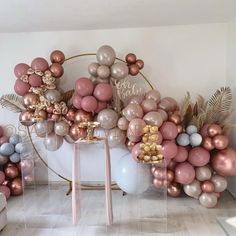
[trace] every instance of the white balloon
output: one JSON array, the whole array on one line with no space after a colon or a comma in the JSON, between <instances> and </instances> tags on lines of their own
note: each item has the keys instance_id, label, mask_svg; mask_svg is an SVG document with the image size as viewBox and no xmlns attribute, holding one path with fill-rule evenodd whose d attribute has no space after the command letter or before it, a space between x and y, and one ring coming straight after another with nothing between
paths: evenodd
<instances>
[{"instance_id":1,"label":"white balloon","mask_svg":"<svg viewBox=\"0 0 236 236\"><path fill-rule=\"evenodd\" d=\"M196 146L200 146L200 145L202 142L202 136L198 133L194 133L190 135L190 142L191 146L196 147Z\"/></svg>"},{"instance_id":2,"label":"white balloon","mask_svg":"<svg viewBox=\"0 0 236 236\"><path fill-rule=\"evenodd\" d=\"M125 192L129 194L140 194L144 192L148 189L151 184L152 177L151 174L150 167L149 165L145 165L135 162L132 158L130 154L127 155L121 158L116 167L115 172L115 179L118 186Z\"/></svg>"},{"instance_id":3,"label":"white balloon","mask_svg":"<svg viewBox=\"0 0 236 236\"><path fill-rule=\"evenodd\" d=\"M192 125L189 125L186 129L186 133L188 133L190 135L194 133L197 133L198 130L196 126Z\"/></svg>"}]
</instances>

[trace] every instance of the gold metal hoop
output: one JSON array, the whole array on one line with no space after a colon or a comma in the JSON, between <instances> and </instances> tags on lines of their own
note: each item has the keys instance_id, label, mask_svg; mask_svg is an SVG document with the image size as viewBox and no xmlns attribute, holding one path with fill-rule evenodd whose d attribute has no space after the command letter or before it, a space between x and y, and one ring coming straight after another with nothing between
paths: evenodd
<instances>
[{"instance_id":1,"label":"gold metal hoop","mask_svg":"<svg viewBox=\"0 0 236 236\"><path fill-rule=\"evenodd\" d=\"M27 129L27 133L29 137L31 143L35 152L38 157L47 168L60 178L68 182L69 184L69 189L67 193L67 195L69 195L71 191L72 187L72 181L65 177L60 174L47 164L47 163L44 159L39 153L33 142L32 137L28 126ZM96 56L96 53L83 53L85 54L81 54L75 55L65 59L65 62L78 58L89 56ZM88 185L82 184L81 187L87 189L100 189L105 187L102 185L97 186L93 185ZM148 84L152 90L154 87L143 73L139 72L139 73ZM123 59L116 57L116 60L126 63ZM116 184L112 184L113 189L117 189Z\"/></svg>"}]
</instances>

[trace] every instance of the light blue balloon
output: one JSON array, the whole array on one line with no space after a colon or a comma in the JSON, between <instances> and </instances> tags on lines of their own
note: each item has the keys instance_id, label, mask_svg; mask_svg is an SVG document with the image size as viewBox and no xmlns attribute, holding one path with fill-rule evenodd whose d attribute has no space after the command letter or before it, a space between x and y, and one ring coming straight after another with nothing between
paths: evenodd
<instances>
[{"instance_id":1,"label":"light blue balloon","mask_svg":"<svg viewBox=\"0 0 236 236\"><path fill-rule=\"evenodd\" d=\"M22 141L21 137L17 134L15 134L11 136L9 140L9 143L13 144L14 145L15 145L21 142Z\"/></svg>"},{"instance_id":2,"label":"light blue balloon","mask_svg":"<svg viewBox=\"0 0 236 236\"><path fill-rule=\"evenodd\" d=\"M198 133L193 133L190 137L190 142L191 146L196 147L196 146L200 146L202 142L202 136Z\"/></svg>"},{"instance_id":3,"label":"light blue balloon","mask_svg":"<svg viewBox=\"0 0 236 236\"><path fill-rule=\"evenodd\" d=\"M5 143L1 145L0 150L0 154L7 156L9 156L14 153L14 145L10 143Z\"/></svg>"},{"instance_id":4,"label":"light blue balloon","mask_svg":"<svg viewBox=\"0 0 236 236\"><path fill-rule=\"evenodd\" d=\"M26 153L28 150L27 145L23 143L20 143L16 144L15 148L15 152L19 153L20 154Z\"/></svg>"},{"instance_id":5,"label":"light blue balloon","mask_svg":"<svg viewBox=\"0 0 236 236\"><path fill-rule=\"evenodd\" d=\"M13 153L9 158L11 162L16 163L20 161L20 154L18 153Z\"/></svg>"},{"instance_id":6,"label":"light blue balloon","mask_svg":"<svg viewBox=\"0 0 236 236\"><path fill-rule=\"evenodd\" d=\"M182 133L178 135L176 141L178 145L183 146L188 146L190 144L190 140L189 135L185 133Z\"/></svg>"},{"instance_id":7,"label":"light blue balloon","mask_svg":"<svg viewBox=\"0 0 236 236\"><path fill-rule=\"evenodd\" d=\"M197 127L193 125L189 125L186 129L187 134L192 135L190 134L197 133L198 131Z\"/></svg>"}]
</instances>

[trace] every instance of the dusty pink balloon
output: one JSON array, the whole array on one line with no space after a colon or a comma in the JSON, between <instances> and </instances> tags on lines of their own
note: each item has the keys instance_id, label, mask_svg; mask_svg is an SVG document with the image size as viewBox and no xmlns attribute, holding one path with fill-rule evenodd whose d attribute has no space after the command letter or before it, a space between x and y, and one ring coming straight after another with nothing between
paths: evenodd
<instances>
[{"instance_id":1,"label":"dusty pink balloon","mask_svg":"<svg viewBox=\"0 0 236 236\"><path fill-rule=\"evenodd\" d=\"M39 58L36 58L32 61L31 66L34 70L38 70L43 72L47 70L49 68L49 64L48 64L47 60L43 59L45 58L37 57Z\"/></svg>"},{"instance_id":2,"label":"dusty pink balloon","mask_svg":"<svg viewBox=\"0 0 236 236\"><path fill-rule=\"evenodd\" d=\"M163 137L160 131L157 131L156 134L158 135L158 139L156 143L160 145L162 143L163 139Z\"/></svg>"},{"instance_id":3,"label":"dusty pink balloon","mask_svg":"<svg viewBox=\"0 0 236 236\"><path fill-rule=\"evenodd\" d=\"M172 111L172 112L176 110L178 107L177 101L173 98L171 97L164 97L166 98L162 98L170 102L170 111Z\"/></svg>"},{"instance_id":4,"label":"dusty pink balloon","mask_svg":"<svg viewBox=\"0 0 236 236\"><path fill-rule=\"evenodd\" d=\"M132 149L132 153L131 151L132 157L135 161L138 161L138 157L140 153L141 149L140 150L140 145L143 143L139 142L141 143L137 143Z\"/></svg>"},{"instance_id":5,"label":"dusty pink balloon","mask_svg":"<svg viewBox=\"0 0 236 236\"><path fill-rule=\"evenodd\" d=\"M9 188L6 186L0 186L0 192L4 194L7 200L8 199L9 199L11 193Z\"/></svg>"},{"instance_id":6,"label":"dusty pink balloon","mask_svg":"<svg viewBox=\"0 0 236 236\"><path fill-rule=\"evenodd\" d=\"M98 113L104 109L108 108L107 107L107 103L105 102L98 101L98 104L96 109L95 112Z\"/></svg>"},{"instance_id":7,"label":"dusty pink balloon","mask_svg":"<svg viewBox=\"0 0 236 236\"><path fill-rule=\"evenodd\" d=\"M169 141L164 141L162 144L161 154L165 157L163 158L170 159L171 159L175 157L178 151L177 145L173 142Z\"/></svg>"},{"instance_id":8,"label":"dusty pink balloon","mask_svg":"<svg viewBox=\"0 0 236 236\"><path fill-rule=\"evenodd\" d=\"M1 136L3 137L0 137L0 145L1 145L5 143L9 142L9 137L5 136Z\"/></svg>"},{"instance_id":9,"label":"dusty pink balloon","mask_svg":"<svg viewBox=\"0 0 236 236\"><path fill-rule=\"evenodd\" d=\"M128 103L132 104L133 103L140 105L143 101L144 100L144 96L140 95L136 95L136 96L131 97Z\"/></svg>"},{"instance_id":10,"label":"dusty pink balloon","mask_svg":"<svg viewBox=\"0 0 236 236\"><path fill-rule=\"evenodd\" d=\"M0 185L2 185L5 180L5 173L2 171L0 171Z\"/></svg>"},{"instance_id":11,"label":"dusty pink balloon","mask_svg":"<svg viewBox=\"0 0 236 236\"><path fill-rule=\"evenodd\" d=\"M156 90L152 90L148 92L147 92L145 96L145 99L151 99L155 101L157 103L161 102L160 101L160 97L161 97L159 92Z\"/></svg>"},{"instance_id":12,"label":"dusty pink balloon","mask_svg":"<svg viewBox=\"0 0 236 236\"><path fill-rule=\"evenodd\" d=\"M145 122L149 125L154 125L160 127L162 125L163 121L162 116L161 117L160 113L154 111L150 111L152 112L147 113L143 118Z\"/></svg>"},{"instance_id":13,"label":"dusty pink balloon","mask_svg":"<svg viewBox=\"0 0 236 236\"><path fill-rule=\"evenodd\" d=\"M145 114L152 111L156 111L157 107L157 104L154 100L150 99L145 99L141 104L141 106Z\"/></svg>"},{"instance_id":14,"label":"dusty pink balloon","mask_svg":"<svg viewBox=\"0 0 236 236\"><path fill-rule=\"evenodd\" d=\"M26 71L30 68L29 65L28 65L24 63L20 63L16 65L14 69L14 73L17 78L20 78L28 72Z\"/></svg>"},{"instance_id":15,"label":"dusty pink balloon","mask_svg":"<svg viewBox=\"0 0 236 236\"><path fill-rule=\"evenodd\" d=\"M161 134L162 132L163 139L172 140L176 138L178 134L178 130L176 125L173 122L167 121L163 123L160 129Z\"/></svg>"},{"instance_id":16,"label":"dusty pink balloon","mask_svg":"<svg viewBox=\"0 0 236 236\"><path fill-rule=\"evenodd\" d=\"M94 90L94 95L99 101L106 102L111 100L113 95L112 88L113 87L109 84L105 83L99 83L101 84L97 84Z\"/></svg>"},{"instance_id":17,"label":"dusty pink balloon","mask_svg":"<svg viewBox=\"0 0 236 236\"><path fill-rule=\"evenodd\" d=\"M82 97L77 94L74 94L72 98L72 103L75 108L79 109L83 108L81 107Z\"/></svg>"},{"instance_id":18,"label":"dusty pink balloon","mask_svg":"<svg viewBox=\"0 0 236 236\"><path fill-rule=\"evenodd\" d=\"M194 166L196 166L198 167L206 165L210 160L210 155L209 151L208 151L205 149L201 147L196 147L192 149L191 149L189 153L188 159L189 163L190 163Z\"/></svg>"},{"instance_id":19,"label":"dusty pink balloon","mask_svg":"<svg viewBox=\"0 0 236 236\"><path fill-rule=\"evenodd\" d=\"M14 86L14 91L15 91L17 95L22 96L24 96L27 92L28 94L29 88L30 90L30 85L27 83L26 83L19 79L17 79Z\"/></svg>"},{"instance_id":20,"label":"dusty pink balloon","mask_svg":"<svg viewBox=\"0 0 236 236\"><path fill-rule=\"evenodd\" d=\"M130 121L136 118L142 118L143 116L143 111L140 105L133 103L134 104L129 104L124 108L123 113L123 114L128 121Z\"/></svg>"},{"instance_id":21,"label":"dusty pink balloon","mask_svg":"<svg viewBox=\"0 0 236 236\"><path fill-rule=\"evenodd\" d=\"M134 118L136 119L131 120L128 126L129 134L134 136L136 137L140 137L144 134L144 130L143 132L145 125L146 127L146 123L143 120L139 118Z\"/></svg>"},{"instance_id":22,"label":"dusty pink balloon","mask_svg":"<svg viewBox=\"0 0 236 236\"><path fill-rule=\"evenodd\" d=\"M195 176L195 171L192 165L187 162L183 162L176 165L175 172L175 181L182 184L189 184L194 180Z\"/></svg>"},{"instance_id":23,"label":"dusty pink balloon","mask_svg":"<svg viewBox=\"0 0 236 236\"><path fill-rule=\"evenodd\" d=\"M93 94L94 86L93 82L89 79L84 77L81 78L76 81L75 87L75 91L76 91L78 95L82 96L82 97L91 95Z\"/></svg>"},{"instance_id":24,"label":"dusty pink balloon","mask_svg":"<svg viewBox=\"0 0 236 236\"><path fill-rule=\"evenodd\" d=\"M128 129L129 121L124 117L120 117L122 118L119 118L117 126L119 127L117 128L120 128L122 130L127 130Z\"/></svg>"},{"instance_id":25,"label":"dusty pink balloon","mask_svg":"<svg viewBox=\"0 0 236 236\"><path fill-rule=\"evenodd\" d=\"M2 137L4 133L4 130L2 126L0 126L0 137Z\"/></svg>"},{"instance_id":26,"label":"dusty pink balloon","mask_svg":"<svg viewBox=\"0 0 236 236\"><path fill-rule=\"evenodd\" d=\"M42 81L42 77L36 74L33 74L29 76L29 84L33 87L40 87L41 86L43 82Z\"/></svg>"},{"instance_id":27,"label":"dusty pink balloon","mask_svg":"<svg viewBox=\"0 0 236 236\"><path fill-rule=\"evenodd\" d=\"M187 160L188 156L188 152L186 148L181 146L178 146L178 151L175 157L174 156L174 161L179 162L183 162Z\"/></svg>"},{"instance_id":28,"label":"dusty pink balloon","mask_svg":"<svg viewBox=\"0 0 236 236\"><path fill-rule=\"evenodd\" d=\"M162 109L157 109L157 112L160 113L161 116L164 122L165 121L168 119L168 115L167 112Z\"/></svg>"},{"instance_id":29,"label":"dusty pink balloon","mask_svg":"<svg viewBox=\"0 0 236 236\"><path fill-rule=\"evenodd\" d=\"M177 103L174 99L167 97L165 98L163 98L160 102L158 106L161 109L165 110L166 112L173 111L177 108Z\"/></svg>"},{"instance_id":30,"label":"dusty pink balloon","mask_svg":"<svg viewBox=\"0 0 236 236\"><path fill-rule=\"evenodd\" d=\"M209 124L204 124L200 131L201 136L204 138L208 136L208 131L207 133L208 127L211 125Z\"/></svg>"},{"instance_id":31,"label":"dusty pink balloon","mask_svg":"<svg viewBox=\"0 0 236 236\"><path fill-rule=\"evenodd\" d=\"M82 109L87 112L95 112L96 108L97 110L98 103L95 97L93 96L87 96L83 98L82 97L81 105Z\"/></svg>"}]
</instances>

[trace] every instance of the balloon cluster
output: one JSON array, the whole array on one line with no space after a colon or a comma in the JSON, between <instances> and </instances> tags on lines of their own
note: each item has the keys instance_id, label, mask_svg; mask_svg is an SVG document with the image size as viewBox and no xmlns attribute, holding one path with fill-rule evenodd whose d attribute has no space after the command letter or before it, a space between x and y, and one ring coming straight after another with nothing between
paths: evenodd
<instances>
[{"instance_id":1,"label":"balloon cluster","mask_svg":"<svg viewBox=\"0 0 236 236\"><path fill-rule=\"evenodd\" d=\"M4 193L4 194L7 199L12 195L13 196L17 196L22 194L23 190L21 174L21 168L22 162L21 163L20 153L24 152L23 148L23 144L19 135L13 135L9 137L3 135L3 129L4 128L0 127L0 192Z\"/></svg>"},{"instance_id":2,"label":"balloon cluster","mask_svg":"<svg viewBox=\"0 0 236 236\"><path fill-rule=\"evenodd\" d=\"M144 66L144 64L143 60L139 59L137 59L136 55L132 53L128 53L130 54L127 54L125 59L128 65L129 70L129 74L133 76L136 76Z\"/></svg>"}]
</instances>

